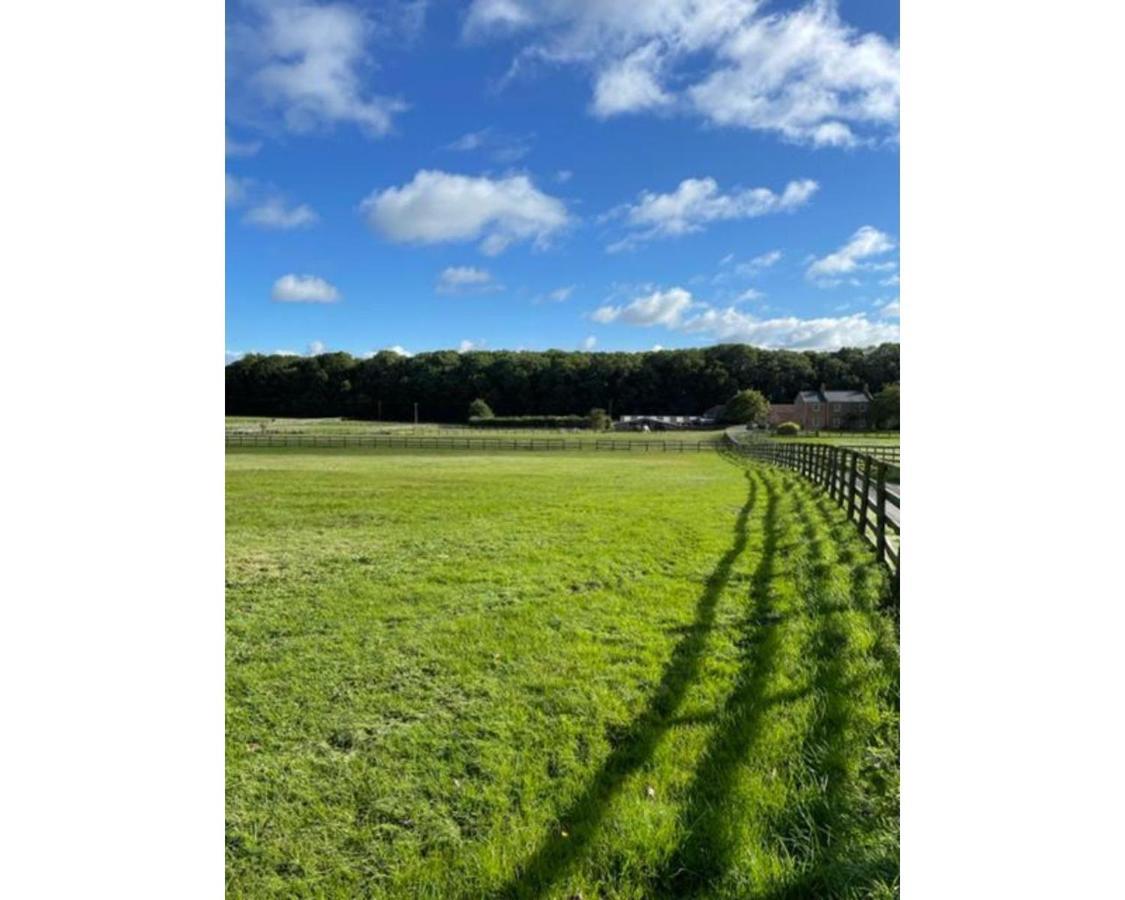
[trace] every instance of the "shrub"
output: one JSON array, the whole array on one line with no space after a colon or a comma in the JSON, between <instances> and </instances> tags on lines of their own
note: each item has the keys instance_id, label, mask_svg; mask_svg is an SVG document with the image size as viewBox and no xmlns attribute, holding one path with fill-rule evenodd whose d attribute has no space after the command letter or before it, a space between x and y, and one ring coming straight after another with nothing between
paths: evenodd
<instances>
[{"instance_id":1,"label":"shrub","mask_svg":"<svg viewBox=\"0 0 1125 900\"><path fill-rule=\"evenodd\" d=\"M540 415L536 416L494 416L490 418L471 417L468 424L472 427L479 428L512 429L527 428L531 429L550 428L584 429L589 427L590 423L588 416L574 415Z\"/></svg>"},{"instance_id":2,"label":"shrub","mask_svg":"<svg viewBox=\"0 0 1125 900\"><path fill-rule=\"evenodd\" d=\"M476 398L469 406L468 415L470 420L475 419L491 419L495 417L493 411L486 401L480 398Z\"/></svg>"},{"instance_id":3,"label":"shrub","mask_svg":"<svg viewBox=\"0 0 1125 900\"><path fill-rule=\"evenodd\" d=\"M748 389L737 392L725 405L722 417L725 422L737 424L748 424L763 423L768 420L769 404L764 395L755 390Z\"/></svg>"},{"instance_id":4,"label":"shrub","mask_svg":"<svg viewBox=\"0 0 1125 900\"><path fill-rule=\"evenodd\" d=\"M588 416L589 428L595 431L606 431L610 429L612 425L612 421L607 413L604 409L596 408L592 408Z\"/></svg>"},{"instance_id":5,"label":"shrub","mask_svg":"<svg viewBox=\"0 0 1125 900\"><path fill-rule=\"evenodd\" d=\"M787 421L779 424L776 429L776 434L790 436L799 434L801 430L800 424L791 421Z\"/></svg>"}]
</instances>

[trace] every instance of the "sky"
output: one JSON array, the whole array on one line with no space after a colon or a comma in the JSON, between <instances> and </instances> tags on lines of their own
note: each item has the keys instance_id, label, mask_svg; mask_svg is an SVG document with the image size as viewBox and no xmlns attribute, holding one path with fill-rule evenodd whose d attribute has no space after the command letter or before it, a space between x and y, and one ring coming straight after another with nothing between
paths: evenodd
<instances>
[{"instance_id":1,"label":"sky","mask_svg":"<svg viewBox=\"0 0 1125 900\"><path fill-rule=\"evenodd\" d=\"M250 352L307 354L343 350L360 357L386 348L409 354L439 349L646 350L739 342L768 348L827 349L899 340L899 92L898 3L886 0L792 3L737 0L379 0L327 3L298 0L229 0L227 7L226 172L226 359Z\"/></svg>"}]
</instances>

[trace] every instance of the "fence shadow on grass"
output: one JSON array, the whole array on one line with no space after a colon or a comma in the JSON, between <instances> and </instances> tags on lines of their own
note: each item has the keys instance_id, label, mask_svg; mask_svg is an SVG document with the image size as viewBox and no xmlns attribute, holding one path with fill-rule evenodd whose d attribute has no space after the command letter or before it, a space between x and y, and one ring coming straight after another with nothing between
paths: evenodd
<instances>
[{"instance_id":1,"label":"fence shadow on grass","mask_svg":"<svg viewBox=\"0 0 1125 900\"><path fill-rule=\"evenodd\" d=\"M745 661L719 719L722 724L712 733L688 790L681 817L689 834L652 880L650 896L687 897L706 895L713 880L728 868L734 849L724 802L732 792L740 764L752 750L766 711L774 705L798 700L805 692L767 693L779 646L778 624L783 620L773 607L770 582L776 575L779 537L778 518L779 495L767 481L768 499L762 557L751 578Z\"/></svg>"},{"instance_id":2,"label":"fence shadow on grass","mask_svg":"<svg viewBox=\"0 0 1125 900\"><path fill-rule=\"evenodd\" d=\"M688 687L698 676L701 661L715 617L718 600L729 581L734 564L747 546L749 514L758 501L759 480L748 472L749 495L736 520L733 543L707 579L706 587L697 601L693 623L676 645L659 684L646 708L624 732L596 775L584 791L559 818L570 836L563 839L557 830L546 837L508 883L494 895L505 898L534 898L543 893L567 871L591 842L615 795L625 780L651 758L661 738L676 722L675 714L684 699ZM775 511L776 497L767 484L769 509Z\"/></svg>"}]
</instances>

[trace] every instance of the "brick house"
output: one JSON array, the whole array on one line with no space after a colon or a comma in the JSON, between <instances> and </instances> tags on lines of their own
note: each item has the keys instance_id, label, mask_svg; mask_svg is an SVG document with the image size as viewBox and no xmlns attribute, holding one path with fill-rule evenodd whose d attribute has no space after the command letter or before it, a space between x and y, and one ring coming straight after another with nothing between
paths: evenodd
<instances>
[{"instance_id":1,"label":"brick house","mask_svg":"<svg viewBox=\"0 0 1125 900\"><path fill-rule=\"evenodd\" d=\"M830 390L823 386L819 390L801 391L797 396L793 405L794 414L791 420L797 422L803 430L862 430L868 427L871 394L865 390Z\"/></svg>"},{"instance_id":2,"label":"brick house","mask_svg":"<svg viewBox=\"0 0 1125 900\"><path fill-rule=\"evenodd\" d=\"M775 426L787 421L798 421L796 407L794 404L770 404L768 419L769 426Z\"/></svg>"}]
</instances>

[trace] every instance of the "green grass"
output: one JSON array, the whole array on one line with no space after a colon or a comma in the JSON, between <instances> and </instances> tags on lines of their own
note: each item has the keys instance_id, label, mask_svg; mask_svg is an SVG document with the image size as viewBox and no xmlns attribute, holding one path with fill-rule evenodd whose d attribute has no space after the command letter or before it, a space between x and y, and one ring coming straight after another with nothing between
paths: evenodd
<instances>
[{"instance_id":1,"label":"green grass","mask_svg":"<svg viewBox=\"0 0 1125 900\"><path fill-rule=\"evenodd\" d=\"M593 432L582 430L473 428L422 423L379 422L333 418L309 419L230 416L226 418L226 428L249 433L294 433L328 435L371 435L465 437L476 438L509 438L560 439L587 442L612 438L617 440L683 442L715 441L723 436L723 429L680 431L633 432L627 431Z\"/></svg>"},{"instance_id":2,"label":"green grass","mask_svg":"<svg viewBox=\"0 0 1125 900\"><path fill-rule=\"evenodd\" d=\"M898 837L897 644L894 622L881 609L887 579L849 524L793 474L762 467L742 468L718 455L482 454L256 450L228 452L227 877L231 897L865 897L897 894Z\"/></svg>"},{"instance_id":3,"label":"green grass","mask_svg":"<svg viewBox=\"0 0 1125 900\"><path fill-rule=\"evenodd\" d=\"M822 432L818 434L810 432L794 436L770 435L770 439L780 441L792 441L808 443L819 443L845 445L875 445L898 446L901 441L898 432L886 433L840 432Z\"/></svg>"}]
</instances>

